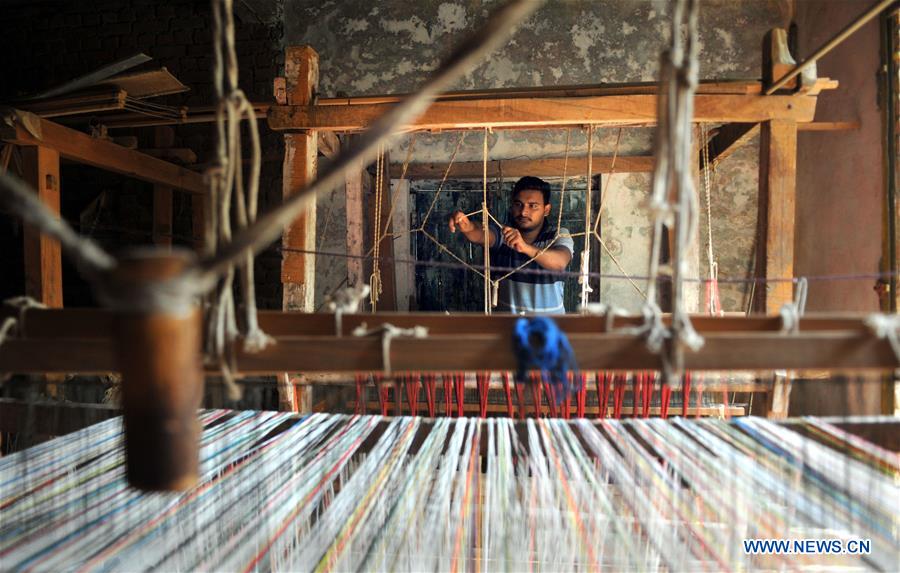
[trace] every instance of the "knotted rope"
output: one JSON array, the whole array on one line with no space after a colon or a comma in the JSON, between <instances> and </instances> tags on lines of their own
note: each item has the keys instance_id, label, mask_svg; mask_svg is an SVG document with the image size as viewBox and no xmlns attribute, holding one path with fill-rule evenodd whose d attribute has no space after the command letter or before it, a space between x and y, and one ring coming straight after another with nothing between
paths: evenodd
<instances>
[{"instance_id":1,"label":"knotted rope","mask_svg":"<svg viewBox=\"0 0 900 573\"><path fill-rule=\"evenodd\" d=\"M382 360L383 370L386 377L392 376L391 359L391 343L394 338L402 337L425 338L429 335L427 327L417 325L411 328L402 329L389 323L384 323L377 328L369 330L364 322L353 331L353 335L361 337L381 334L382 346Z\"/></svg>"}]
</instances>

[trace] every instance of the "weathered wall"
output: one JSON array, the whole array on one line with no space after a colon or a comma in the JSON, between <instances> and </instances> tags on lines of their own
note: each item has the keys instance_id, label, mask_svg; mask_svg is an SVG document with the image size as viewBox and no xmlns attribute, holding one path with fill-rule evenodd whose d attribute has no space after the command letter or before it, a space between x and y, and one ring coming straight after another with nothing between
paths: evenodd
<instances>
[{"instance_id":1,"label":"weathered wall","mask_svg":"<svg viewBox=\"0 0 900 573\"><path fill-rule=\"evenodd\" d=\"M816 121L860 121L859 130L800 134L798 140L796 256L795 272L796 276L850 275L878 273L881 253L884 199L881 113L878 106L877 77L879 66L879 24L877 20L868 24L818 63L818 74L840 80L840 89L820 96ZM791 399L791 414L880 414L880 384L871 380L846 379L795 383ZM816 0L796 3L800 54L808 54L836 33L862 11L866 3L834 0ZM813 311L876 311L878 307L874 277L856 280L810 281L807 308Z\"/></svg>"},{"instance_id":2,"label":"weathered wall","mask_svg":"<svg viewBox=\"0 0 900 573\"><path fill-rule=\"evenodd\" d=\"M884 197L881 112L878 105L877 76L880 63L879 50L879 23L877 19L868 24L818 63L818 75L840 80L840 88L819 98L816 121L860 121L859 130L799 134L798 143L796 258L795 275L871 274L879 271L883 223L882 218ZM798 3L796 16L799 30L799 53L807 54L826 41L861 12L864 3L833 0L816 0ZM816 281L810 284L808 306L809 310L841 310L874 311L879 307L872 278L855 281Z\"/></svg>"},{"instance_id":3,"label":"weathered wall","mask_svg":"<svg viewBox=\"0 0 900 573\"><path fill-rule=\"evenodd\" d=\"M320 53L320 92L323 96L401 93L414 90L452 47L480 24L496 3L488 0L426 0L414 3L392 0L375 3L359 0L284 0L284 28L286 44L310 44ZM466 89L651 81L656 77L659 53L668 36L670 2L664 0L550 1L537 11L500 50L458 82L455 88ZM704 78L759 78L762 35L770 28L785 25L791 3L784 0L714 0L702 2L700 20L700 75ZM746 278L756 210L745 210L749 187L755 188L757 154L752 150L729 159L719 167L719 186L713 198L713 215L750 214L719 223L714 219L714 239L722 264L722 277ZM602 226L612 242L623 244L619 234L648 239L629 244L622 254L628 274L645 274L650 225L642 206L629 200L646 191L646 176L626 177L611 189L608 210L612 215ZM566 135L562 131L531 130L527 131L497 131L489 137L489 158L564 156ZM457 143L457 134L418 135L412 161L448 161ZM619 154L645 153L650 151L652 129L624 129ZM481 134L468 135L456 160L475 161L482 159ZM595 153L612 155L618 129L598 130ZM745 285L737 285L722 292L727 310L741 310ZM637 293L627 282L618 280L605 282L601 290L608 297ZM583 131L573 129L569 152L583 154L586 145ZM391 151L394 162L405 158L409 138L399 141ZM601 260L601 271L620 274L607 254ZM332 288L331 280L321 281L316 290L323 292ZM634 308L636 301L624 297L621 304ZM317 261L317 272L323 280L322 267L330 263ZM624 292L610 285L621 281L627 287ZM326 207L319 206L319 217L324 217ZM752 173L752 182L742 179Z\"/></svg>"}]
</instances>

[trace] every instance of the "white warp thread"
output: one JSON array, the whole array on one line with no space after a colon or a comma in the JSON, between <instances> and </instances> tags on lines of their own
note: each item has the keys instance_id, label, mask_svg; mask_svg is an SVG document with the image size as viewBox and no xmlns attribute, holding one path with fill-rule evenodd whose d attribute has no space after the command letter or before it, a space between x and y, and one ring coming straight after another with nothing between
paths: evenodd
<instances>
[{"instance_id":1,"label":"white warp thread","mask_svg":"<svg viewBox=\"0 0 900 573\"><path fill-rule=\"evenodd\" d=\"M877 313L871 315L866 319L865 323L879 339L885 339L889 342L894 353L897 359L898 365L900 365L900 315Z\"/></svg>"}]
</instances>

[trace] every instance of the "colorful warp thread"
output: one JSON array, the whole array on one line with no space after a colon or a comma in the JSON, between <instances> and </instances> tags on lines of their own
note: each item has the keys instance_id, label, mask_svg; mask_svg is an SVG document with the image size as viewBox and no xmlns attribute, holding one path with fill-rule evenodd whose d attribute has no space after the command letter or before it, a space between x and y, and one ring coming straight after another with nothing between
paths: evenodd
<instances>
[{"instance_id":1,"label":"colorful warp thread","mask_svg":"<svg viewBox=\"0 0 900 573\"><path fill-rule=\"evenodd\" d=\"M263 571L267 570L322 571L664 570L894 570L900 559L898 511L900 466L897 454L882 450L823 421L807 420L778 424L763 419L715 420L532 420L355 416L318 414L302 417L281 412L202 411L202 478L195 490L182 494L143 494L125 484L121 419L114 419L0 459L0 569L7 571ZM745 555L741 541L747 538L871 539L871 554L863 556L790 555Z\"/></svg>"}]
</instances>

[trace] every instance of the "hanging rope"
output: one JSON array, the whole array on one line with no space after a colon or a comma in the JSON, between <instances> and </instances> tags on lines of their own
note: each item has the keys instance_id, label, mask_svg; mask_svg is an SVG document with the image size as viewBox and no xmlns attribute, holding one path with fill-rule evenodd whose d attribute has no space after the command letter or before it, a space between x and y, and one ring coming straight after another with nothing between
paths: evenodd
<instances>
[{"instance_id":1,"label":"hanging rope","mask_svg":"<svg viewBox=\"0 0 900 573\"><path fill-rule=\"evenodd\" d=\"M483 167L482 190L482 202L481 206L482 216L482 231L484 243L483 256L484 271L483 276L484 300L484 314L490 315L495 298L492 287L490 269L490 250L492 246L489 242L490 238L489 215L487 192L488 137L489 131L486 127L483 134L483 150L482 157Z\"/></svg>"},{"instance_id":2,"label":"hanging rope","mask_svg":"<svg viewBox=\"0 0 900 573\"><path fill-rule=\"evenodd\" d=\"M381 229L381 221L383 194L384 172L384 144L379 146L376 164L375 189L374 202L373 247L373 260L372 258L373 269L370 278L370 297L371 311L374 313L377 309L377 303L382 292L382 281L380 265L380 247L382 238Z\"/></svg>"},{"instance_id":3,"label":"hanging rope","mask_svg":"<svg viewBox=\"0 0 900 573\"><path fill-rule=\"evenodd\" d=\"M710 315L721 315L722 313L718 280L718 265L714 253L712 231L711 192L711 171L716 174L716 164L710 161L709 147L710 139L708 125L704 123L700 125L702 145L701 149L703 168L707 230L707 254L709 273L709 280L706 286L707 294L707 309Z\"/></svg>"},{"instance_id":4,"label":"hanging rope","mask_svg":"<svg viewBox=\"0 0 900 573\"><path fill-rule=\"evenodd\" d=\"M591 210L592 204L592 193L593 170L592 168L594 129L593 125L589 125L587 132L587 165L585 198L584 219L585 220L584 227L585 231L584 240L584 245L581 254L581 275L578 282L579 282L581 289L580 299L582 308L586 307L589 301L589 295L592 291L589 280L590 262L590 232L592 220Z\"/></svg>"},{"instance_id":5,"label":"hanging rope","mask_svg":"<svg viewBox=\"0 0 900 573\"><path fill-rule=\"evenodd\" d=\"M683 277L686 270L685 256L697 226L697 208L692 176L691 155L691 124L693 112L693 98L697 83L697 22L698 0L677 0L674 7L670 35L670 47L662 54L660 72L661 88L655 144L656 167L654 171L651 201L654 225L646 303L644 310L648 349L661 355L664 379L667 384L676 384L683 369L683 354L685 346L696 351L703 343L703 339L696 333L684 308L683 295ZM661 271L659 263L664 227L667 223L674 225L675 236L672 248L672 325L667 328L663 325L657 299L657 281ZM675 189L675 205L670 199L670 192Z\"/></svg>"}]
</instances>

